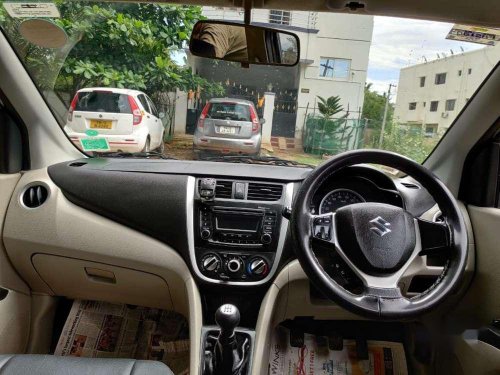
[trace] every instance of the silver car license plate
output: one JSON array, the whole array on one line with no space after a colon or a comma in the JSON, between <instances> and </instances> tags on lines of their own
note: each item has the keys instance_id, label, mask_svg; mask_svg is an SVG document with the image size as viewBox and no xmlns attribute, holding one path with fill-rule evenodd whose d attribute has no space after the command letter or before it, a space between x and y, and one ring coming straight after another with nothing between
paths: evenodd
<instances>
[{"instance_id":1,"label":"silver car license plate","mask_svg":"<svg viewBox=\"0 0 500 375\"><path fill-rule=\"evenodd\" d=\"M236 134L236 129L235 127L231 127L219 126L218 132L221 134Z\"/></svg>"}]
</instances>

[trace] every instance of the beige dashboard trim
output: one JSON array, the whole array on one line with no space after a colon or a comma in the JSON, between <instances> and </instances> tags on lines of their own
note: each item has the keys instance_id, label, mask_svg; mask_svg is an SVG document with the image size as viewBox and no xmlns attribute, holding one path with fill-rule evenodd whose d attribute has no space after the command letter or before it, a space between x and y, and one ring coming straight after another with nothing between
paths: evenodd
<instances>
[{"instance_id":1,"label":"beige dashboard trim","mask_svg":"<svg viewBox=\"0 0 500 375\"><path fill-rule=\"evenodd\" d=\"M12 266L12 264L8 257L4 246L4 242L0 240L0 286L4 288L12 290L29 295L30 291L28 287L16 272ZM1 233L0 239L2 238L5 218L8 207L17 184L21 177L21 174L0 174L0 235Z\"/></svg>"}]
</instances>

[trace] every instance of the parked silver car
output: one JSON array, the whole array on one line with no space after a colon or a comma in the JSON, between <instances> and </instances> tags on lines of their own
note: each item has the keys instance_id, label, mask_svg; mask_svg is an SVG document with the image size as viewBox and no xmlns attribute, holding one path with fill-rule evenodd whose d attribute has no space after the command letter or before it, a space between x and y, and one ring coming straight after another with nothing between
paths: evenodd
<instances>
[{"instance_id":1,"label":"parked silver car","mask_svg":"<svg viewBox=\"0 0 500 375\"><path fill-rule=\"evenodd\" d=\"M247 100L231 98L213 98L205 105L199 118L193 139L193 150L200 156L205 153L214 152L229 154L259 155L260 151L262 136L261 136L264 120L258 118L257 111L253 103Z\"/></svg>"}]
</instances>

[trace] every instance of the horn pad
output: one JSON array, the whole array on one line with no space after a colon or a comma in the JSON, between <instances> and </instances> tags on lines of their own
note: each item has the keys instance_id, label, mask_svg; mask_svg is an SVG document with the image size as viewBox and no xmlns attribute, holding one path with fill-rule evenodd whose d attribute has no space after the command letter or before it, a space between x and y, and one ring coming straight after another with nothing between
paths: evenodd
<instances>
[{"instance_id":1,"label":"horn pad","mask_svg":"<svg viewBox=\"0 0 500 375\"><path fill-rule=\"evenodd\" d=\"M406 263L415 247L416 243L416 238L414 220L410 214L401 208L386 204L376 203L357 203L340 208L335 212L337 238L340 246L345 254L359 269L368 274L373 275L388 274L396 272Z\"/></svg>"}]
</instances>

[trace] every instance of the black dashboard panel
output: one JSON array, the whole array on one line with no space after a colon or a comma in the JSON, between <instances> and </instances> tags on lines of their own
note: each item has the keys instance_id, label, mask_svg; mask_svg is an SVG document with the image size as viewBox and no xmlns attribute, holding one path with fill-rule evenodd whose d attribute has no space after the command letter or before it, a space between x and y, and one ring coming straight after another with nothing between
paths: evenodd
<instances>
[{"instance_id":1,"label":"black dashboard panel","mask_svg":"<svg viewBox=\"0 0 500 375\"><path fill-rule=\"evenodd\" d=\"M79 163L84 163L85 170L131 172L184 175L197 176L222 176L260 179L291 182L304 180L311 169L306 168L274 166L254 164L243 164L207 161L169 160L137 159L101 158L95 158L93 159L83 159L68 163L57 164L60 165L69 165Z\"/></svg>"},{"instance_id":2,"label":"black dashboard panel","mask_svg":"<svg viewBox=\"0 0 500 375\"><path fill-rule=\"evenodd\" d=\"M171 246L180 253L187 262L189 258L187 246L186 213L186 185L188 177L183 175L114 171L108 171L88 167L92 163L84 164L87 160L58 164L48 167L48 173L51 178L69 200L75 204L103 216L130 227L159 240Z\"/></svg>"}]
</instances>

